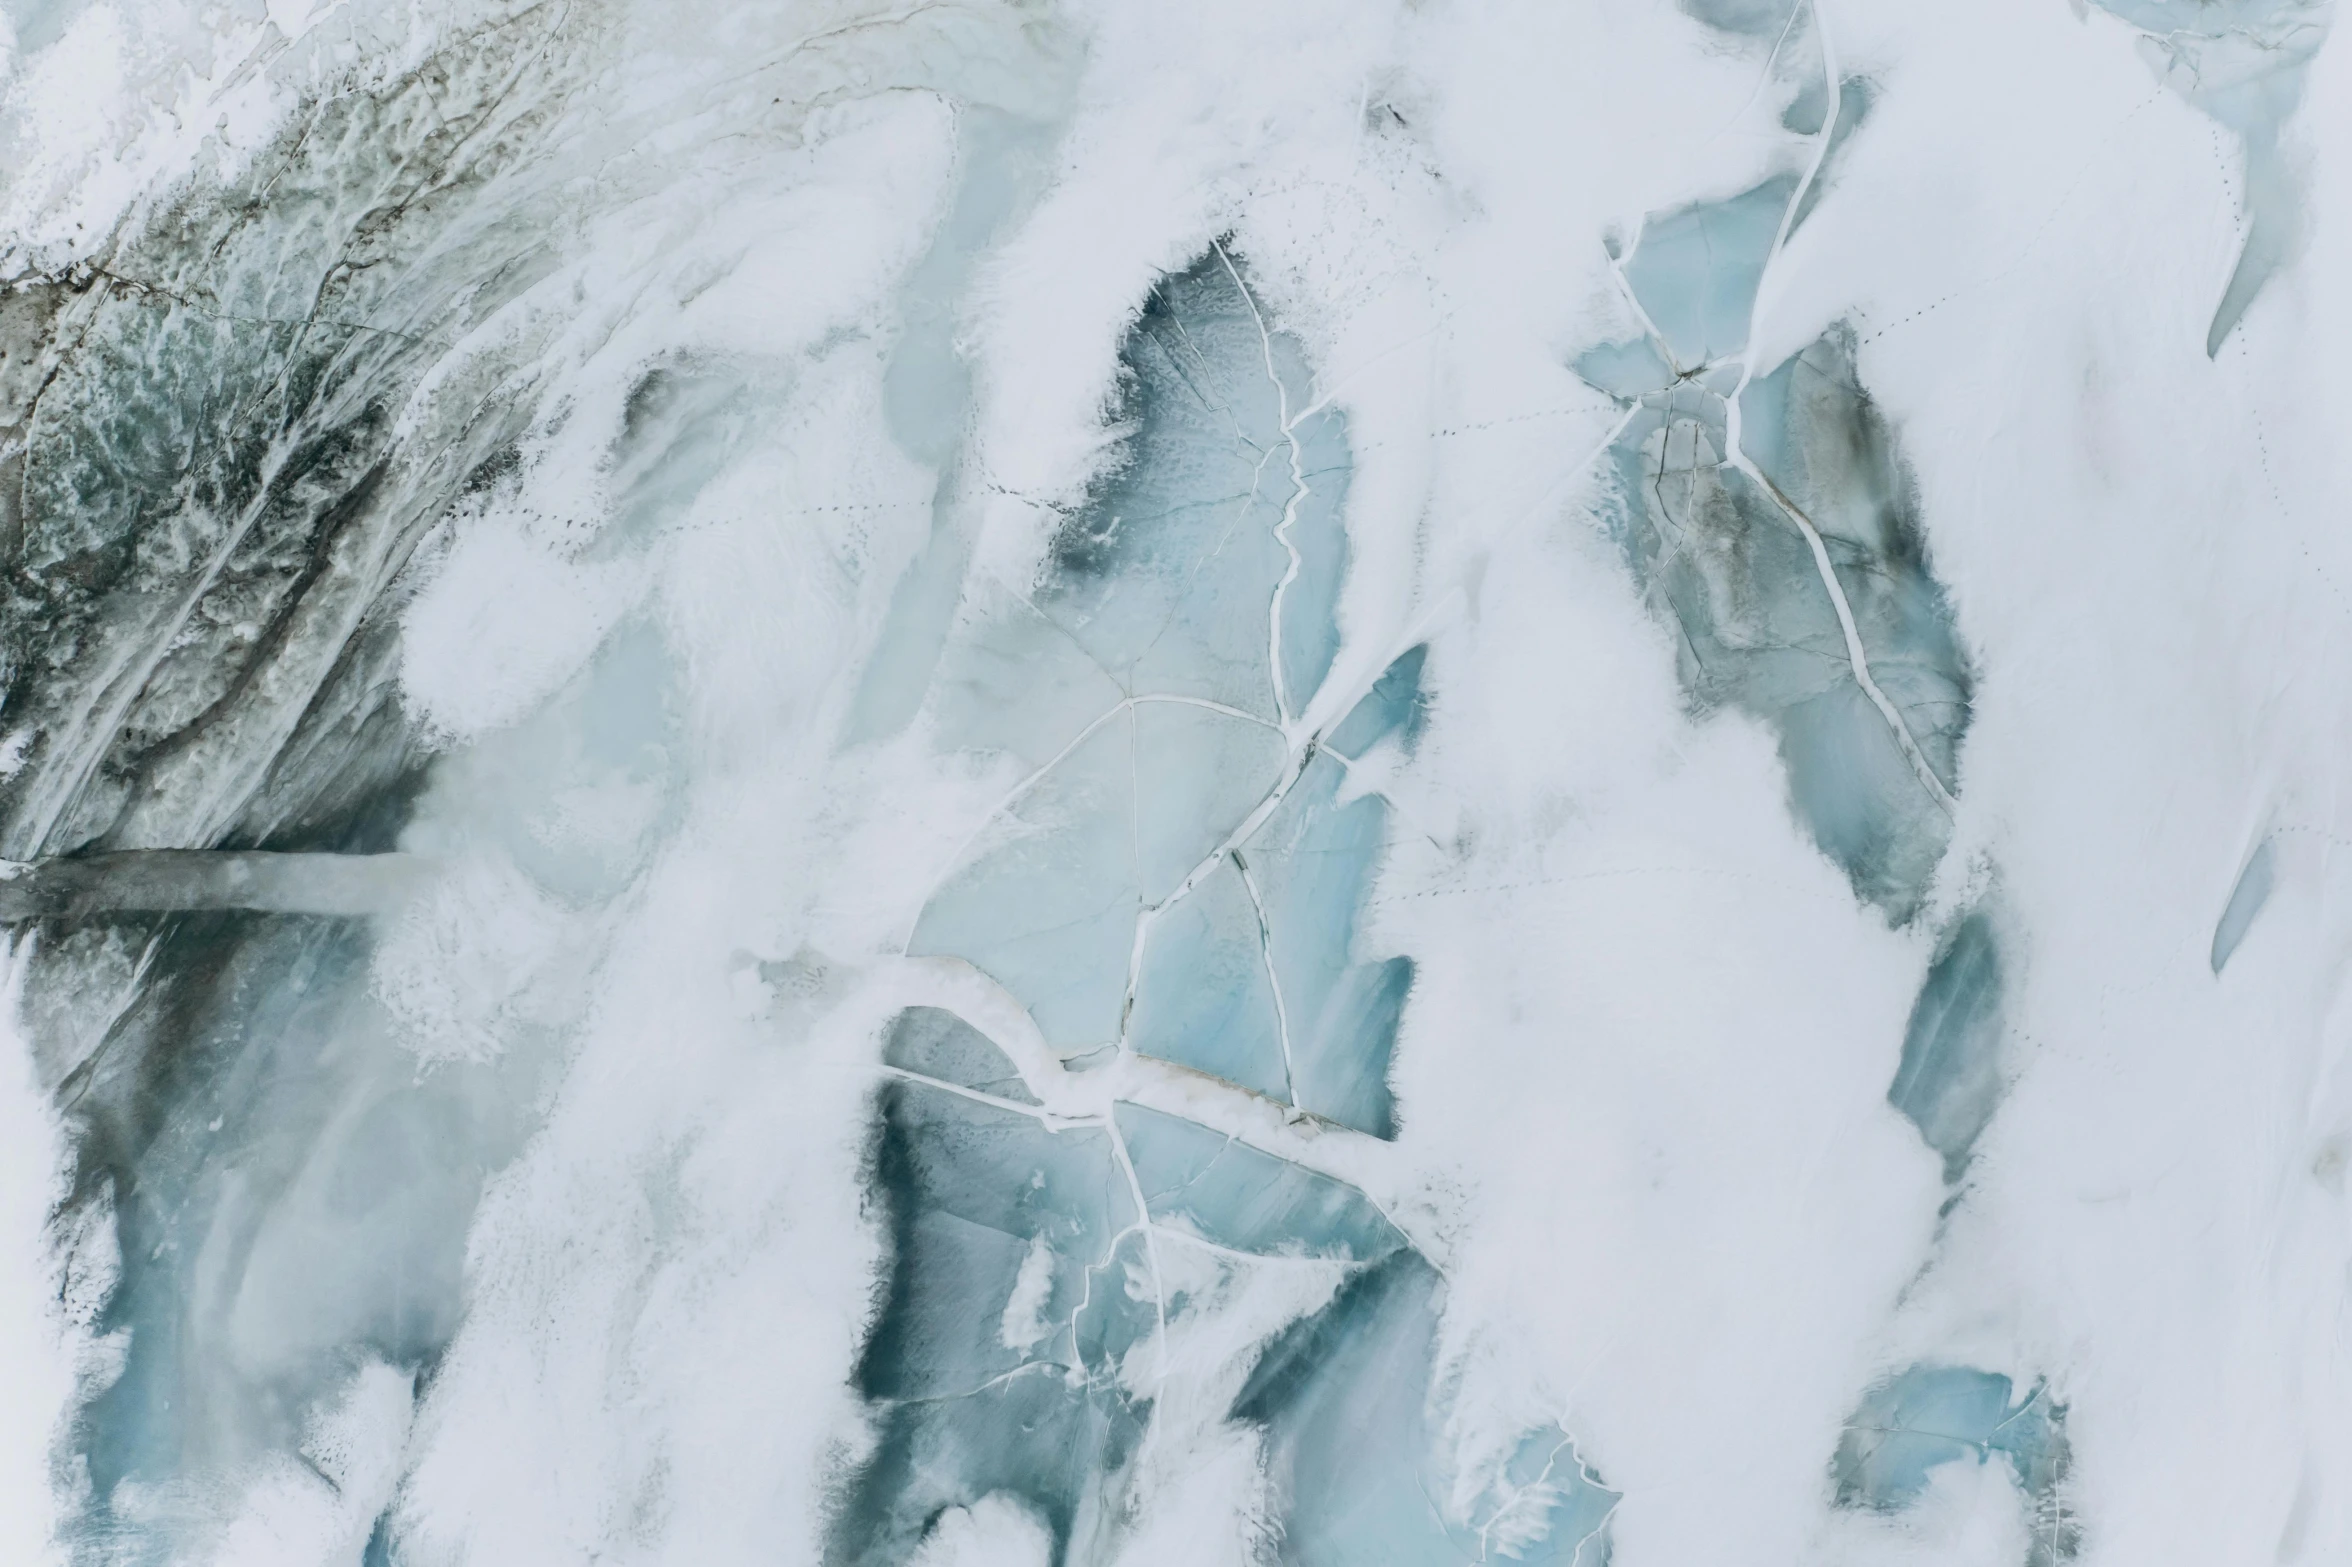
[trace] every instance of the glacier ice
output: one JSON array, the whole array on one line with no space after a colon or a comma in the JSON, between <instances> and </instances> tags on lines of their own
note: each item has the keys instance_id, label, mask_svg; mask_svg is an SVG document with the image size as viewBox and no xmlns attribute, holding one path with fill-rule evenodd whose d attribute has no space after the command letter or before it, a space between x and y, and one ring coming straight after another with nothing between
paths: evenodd
<instances>
[{"instance_id":1,"label":"glacier ice","mask_svg":"<svg viewBox=\"0 0 2352 1567\"><path fill-rule=\"evenodd\" d=\"M2336 514L2347 69L2326 0L1898 7L1879 0L1649 0L1630 6L835 4L37 0L0 7L0 966L11 1031L0 1277L0 1559L81 1567L642 1563L1607 1563L2329 1561L2352 1541L2341 1320L2352 1099L2339 1063L2341 705L2352 558Z\"/></svg>"}]
</instances>

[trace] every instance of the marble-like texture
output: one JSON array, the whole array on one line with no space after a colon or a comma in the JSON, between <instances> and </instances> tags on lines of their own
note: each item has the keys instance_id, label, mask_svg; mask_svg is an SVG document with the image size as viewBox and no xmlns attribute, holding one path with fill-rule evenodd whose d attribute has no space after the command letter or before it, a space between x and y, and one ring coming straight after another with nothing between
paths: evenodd
<instances>
[{"instance_id":1,"label":"marble-like texture","mask_svg":"<svg viewBox=\"0 0 2352 1567\"><path fill-rule=\"evenodd\" d=\"M2327 0L1305 4L619 0L0 0L0 900L10 1074L0 1080L0 1560L79 1567L809 1562L876 1567L2060 1565L2338 1560L2352 1550L2352 1373L2337 1345L2352 1274L2339 873L2352 584L2333 390L2352 343L2352 87Z\"/></svg>"}]
</instances>

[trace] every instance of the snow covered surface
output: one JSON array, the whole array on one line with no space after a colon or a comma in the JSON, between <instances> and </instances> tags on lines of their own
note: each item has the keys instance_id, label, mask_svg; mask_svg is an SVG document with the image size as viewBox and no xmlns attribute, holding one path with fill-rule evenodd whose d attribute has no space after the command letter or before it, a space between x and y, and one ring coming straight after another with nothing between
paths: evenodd
<instances>
[{"instance_id":1,"label":"snow covered surface","mask_svg":"<svg viewBox=\"0 0 2352 1567\"><path fill-rule=\"evenodd\" d=\"M571 1563L1759 1565L2333 1562L2352 1552L2352 1093L2343 1005L2352 560L2336 375L2352 356L2352 92L2329 5L2293 0L1510 0L711 4L707 0L9 0L0 7L0 1034L0 1557L24 1563L547 1567Z\"/></svg>"}]
</instances>

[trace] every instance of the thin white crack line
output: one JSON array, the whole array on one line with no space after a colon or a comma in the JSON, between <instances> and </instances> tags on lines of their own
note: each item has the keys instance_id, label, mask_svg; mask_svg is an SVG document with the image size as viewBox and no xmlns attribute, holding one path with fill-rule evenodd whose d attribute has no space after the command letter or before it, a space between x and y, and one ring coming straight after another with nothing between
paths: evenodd
<instances>
[{"instance_id":1,"label":"thin white crack line","mask_svg":"<svg viewBox=\"0 0 2352 1567\"><path fill-rule=\"evenodd\" d=\"M1281 733L1281 726L1260 716L1212 699L1180 694L1144 693L1126 699L1130 706L1162 704L1193 706L1240 720Z\"/></svg>"},{"instance_id":2,"label":"thin white crack line","mask_svg":"<svg viewBox=\"0 0 2352 1567\"><path fill-rule=\"evenodd\" d=\"M1030 591L1018 588L993 571L985 571L976 575L984 576L987 582L1015 597L1116 689L1124 692L1128 690L1127 682L1109 668L1078 638L1073 629L1047 612ZM1000 493L1012 494L998 487Z\"/></svg>"},{"instance_id":3,"label":"thin white crack line","mask_svg":"<svg viewBox=\"0 0 2352 1567\"><path fill-rule=\"evenodd\" d=\"M1868 1435L1914 1435L1947 1442L1974 1450L1979 1456L1988 1457L1994 1449L1989 1440L1966 1437L1959 1434L1916 1425L1889 1425L1846 1422L1841 1430Z\"/></svg>"},{"instance_id":4,"label":"thin white crack line","mask_svg":"<svg viewBox=\"0 0 2352 1567\"><path fill-rule=\"evenodd\" d=\"M1000 1110L1016 1113L1043 1123L1050 1132L1099 1126L1107 1124L1107 1117L1100 1113L1072 1115L1044 1106L1030 1105L883 1062L875 1070L882 1076L937 1090Z\"/></svg>"},{"instance_id":5,"label":"thin white crack line","mask_svg":"<svg viewBox=\"0 0 2352 1567\"><path fill-rule=\"evenodd\" d=\"M1151 931L1163 907L1174 903L1176 894L1164 904L1139 910L1132 938L1115 1048L1121 1056L1135 1054L1132 1038L1132 1018L1139 1000L1142 969L1146 959Z\"/></svg>"},{"instance_id":6,"label":"thin white crack line","mask_svg":"<svg viewBox=\"0 0 2352 1567\"><path fill-rule=\"evenodd\" d=\"M1275 964L1270 924L1262 898L1238 845L1229 854L1255 914L1259 937L1260 955L1270 988L1284 1073L1285 1097L1294 1108L1298 1100L1295 1070L1287 1011L1280 977Z\"/></svg>"},{"instance_id":7,"label":"thin white crack line","mask_svg":"<svg viewBox=\"0 0 2352 1567\"><path fill-rule=\"evenodd\" d=\"M1361 1259L1320 1257L1310 1254L1257 1253L1226 1245L1184 1229L1155 1222L1153 1228L1172 1243L1195 1247L1212 1254L1248 1264L1282 1264L1336 1266L1345 1267L1359 1265Z\"/></svg>"},{"instance_id":8,"label":"thin white crack line","mask_svg":"<svg viewBox=\"0 0 2352 1567\"><path fill-rule=\"evenodd\" d=\"M1609 258L1609 271L1623 301L1643 330L1660 349L1679 381L1704 369L1706 364L1686 368L1678 358L1674 347L1642 304L1624 273L1624 266L1637 252L1647 221L1646 213L1620 253Z\"/></svg>"},{"instance_id":9,"label":"thin white crack line","mask_svg":"<svg viewBox=\"0 0 2352 1567\"><path fill-rule=\"evenodd\" d=\"M1218 1149L1175 1186L1163 1189L1158 1195L1163 1200L1173 1199L1187 1192L1210 1174L1225 1158L1235 1145L1235 1138L1231 1132L1221 1133L1223 1140ZM1148 1110L1146 1106L1134 1105L1134 1101L1114 1101L1114 1113L1121 1103Z\"/></svg>"},{"instance_id":10,"label":"thin white crack line","mask_svg":"<svg viewBox=\"0 0 2352 1567\"><path fill-rule=\"evenodd\" d=\"M1091 1304L1095 1275L1110 1267L1119 1243L1140 1227L1143 1221L1139 1218L1137 1222L1121 1228L1107 1239L1104 1250L1099 1259L1085 1263L1082 1268L1082 1290L1064 1325L1070 1336L1070 1359L1080 1377L1092 1378L1082 1345L1080 1321Z\"/></svg>"},{"instance_id":11,"label":"thin white crack line","mask_svg":"<svg viewBox=\"0 0 2352 1567\"><path fill-rule=\"evenodd\" d=\"M2036 1385L2021 1403L1993 1427L1992 1435L1996 1436L2007 1427L2043 1402L2047 1389L2047 1382ZM1989 1447L1991 1440L1989 1436L1985 1445Z\"/></svg>"},{"instance_id":12,"label":"thin white crack line","mask_svg":"<svg viewBox=\"0 0 2352 1567\"><path fill-rule=\"evenodd\" d=\"M1041 1371L1058 1371L1067 1374L1067 1369L1048 1359L1032 1359L988 1378L971 1387L951 1392L917 1397L896 1397L879 1399L875 1402L891 1407L951 1402L979 1396L1022 1376Z\"/></svg>"},{"instance_id":13,"label":"thin white crack line","mask_svg":"<svg viewBox=\"0 0 2352 1567\"><path fill-rule=\"evenodd\" d=\"M1183 376L1187 389L1195 392L1204 407L1221 414L1239 442L1264 456L1264 450L1243 431L1238 414L1229 402L1213 402L1199 391L1206 384L1205 380L1196 380L1179 369L1178 373ZM1205 374L1210 370L1210 362L1190 337L1189 330L1175 308L1173 300L1169 300L1168 318L1184 345Z\"/></svg>"},{"instance_id":14,"label":"thin white crack line","mask_svg":"<svg viewBox=\"0 0 2352 1567\"><path fill-rule=\"evenodd\" d=\"M1261 309L1220 240L1212 242L1221 262L1250 311L1260 340L1264 372L1276 395L1278 428L1288 449L1291 488L1272 534L1287 556L1284 572L1275 586L1269 606L1269 673L1277 716L1287 732L1293 721L1293 713L1283 668L1284 611L1287 592L1302 572L1303 560L1290 534L1301 504L1309 493L1303 467L1303 458L1289 406L1288 389L1276 368L1270 335Z\"/></svg>"},{"instance_id":15,"label":"thin white crack line","mask_svg":"<svg viewBox=\"0 0 2352 1567\"><path fill-rule=\"evenodd\" d=\"M1793 0L1788 17L1769 52L1747 99L1707 140L1710 146L1743 117L1760 96L1793 29L1797 17L1803 12L1807 0Z\"/></svg>"},{"instance_id":16,"label":"thin white crack line","mask_svg":"<svg viewBox=\"0 0 2352 1567\"><path fill-rule=\"evenodd\" d=\"M1450 1270L1438 1255L1436 1244L1424 1245L1392 1212L1387 1204L1357 1181L1252 1143L1245 1137L1237 1135L1234 1140L1248 1147L1337 1182L1356 1192L1390 1228L1406 1249L1412 1251L1442 1279L1451 1282ZM1392 1147L1396 1145L1358 1133L1383 1147Z\"/></svg>"},{"instance_id":17,"label":"thin white crack line","mask_svg":"<svg viewBox=\"0 0 2352 1567\"><path fill-rule=\"evenodd\" d=\"M1730 455L1733 466L1765 490L1806 537L1821 581L1836 613L1845 641L1853 679L1882 716L1924 788L1948 817L1956 811L1956 802L1935 773L1905 721L1873 677L1859 631L1820 532L1808 518L1738 449L1736 415L1731 422Z\"/></svg>"},{"instance_id":18,"label":"thin white crack line","mask_svg":"<svg viewBox=\"0 0 2352 1567\"><path fill-rule=\"evenodd\" d=\"M1166 1293L1157 1245L1156 1230L1124 1137L1114 1115L1108 1118L1107 1126L1115 1157L1124 1176L1137 1214L1136 1226L1143 1234L1147 1259L1152 1278L1157 1331L1154 1342L1154 1386L1164 1383L1168 1374L1166 1354L1167 1328Z\"/></svg>"}]
</instances>

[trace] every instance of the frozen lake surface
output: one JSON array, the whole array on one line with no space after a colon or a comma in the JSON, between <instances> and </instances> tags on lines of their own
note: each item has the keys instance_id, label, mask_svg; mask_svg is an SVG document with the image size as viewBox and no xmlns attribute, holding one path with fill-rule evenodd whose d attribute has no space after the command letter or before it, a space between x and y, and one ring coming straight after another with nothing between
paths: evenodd
<instances>
[{"instance_id":1,"label":"frozen lake surface","mask_svg":"<svg viewBox=\"0 0 2352 1567\"><path fill-rule=\"evenodd\" d=\"M2352 1552L2352 1073L2345 1070L2352 457L2331 400L2352 342L2352 78L2328 0L1631 0L1630 4L784 0L0 0L0 1373L0 1561L68 1567L1200 1567L2039 1567L2342 1560Z\"/></svg>"}]
</instances>

